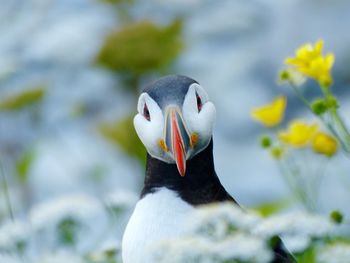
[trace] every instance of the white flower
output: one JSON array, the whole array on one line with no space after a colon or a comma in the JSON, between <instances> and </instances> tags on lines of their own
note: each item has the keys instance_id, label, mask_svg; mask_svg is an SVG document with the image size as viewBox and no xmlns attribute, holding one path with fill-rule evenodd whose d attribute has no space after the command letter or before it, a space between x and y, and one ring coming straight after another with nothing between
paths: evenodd
<instances>
[{"instance_id":1,"label":"white flower","mask_svg":"<svg viewBox=\"0 0 350 263\"><path fill-rule=\"evenodd\" d=\"M13 221L8 221L4 223L0 226L0 250L7 251L17 251L23 248L23 247L26 243L30 235L30 232L28 226L23 222L16 220L18 221L11 222ZM2 261L0 260L0 262L4 262Z\"/></svg>"},{"instance_id":2,"label":"white flower","mask_svg":"<svg viewBox=\"0 0 350 263\"><path fill-rule=\"evenodd\" d=\"M22 263L22 261L17 257L13 255L5 254L0 253L0 262L3 263Z\"/></svg>"},{"instance_id":3,"label":"white flower","mask_svg":"<svg viewBox=\"0 0 350 263\"><path fill-rule=\"evenodd\" d=\"M70 218L83 221L90 218L93 218L97 211L102 209L100 203L94 198L90 196L84 195L71 195L69 196L64 196L38 205L32 208L30 212L30 220L32 224L35 229L40 229L48 225L53 225L58 223L64 219Z\"/></svg>"},{"instance_id":4,"label":"white flower","mask_svg":"<svg viewBox=\"0 0 350 263\"><path fill-rule=\"evenodd\" d=\"M197 233L205 236L209 236L215 239L221 239L233 232L237 230L244 230L249 231L253 227L261 221L260 217L258 215L250 213L244 211L240 208L232 203L227 202L222 204L212 204L203 206L194 212L193 215L189 220L189 224L190 232Z\"/></svg>"},{"instance_id":5,"label":"white flower","mask_svg":"<svg viewBox=\"0 0 350 263\"><path fill-rule=\"evenodd\" d=\"M64 262L71 263L84 263L84 261L82 257L76 254L71 253L71 252L64 251L60 251L55 253L50 254L46 254L40 257L39 258L36 262L39 263L66 263Z\"/></svg>"},{"instance_id":6,"label":"white flower","mask_svg":"<svg viewBox=\"0 0 350 263\"><path fill-rule=\"evenodd\" d=\"M320 252L318 256L318 262L323 263L349 263L350 261L350 244L340 243L328 246L322 250Z\"/></svg>"},{"instance_id":7,"label":"white flower","mask_svg":"<svg viewBox=\"0 0 350 263\"><path fill-rule=\"evenodd\" d=\"M111 259L121 258L121 253L120 255L121 248L121 244L119 240L113 239L106 239L98 248L87 255L87 258L93 262L105 262Z\"/></svg>"},{"instance_id":8,"label":"white flower","mask_svg":"<svg viewBox=\"0 0 350 263\"><path fill-rule=\"evenodd\" d=\"M269 262L272 258L272 253L268 248L264 240L242 233L238 233L219 241L215 241L201 237L195 237L181 238L174 240L169 240L161 242L158 246L153 249L155 262L163 263L183 263L187 262L210 263L234 260L262 263Z\"/></svg>"},{"instance_id":9,"label":"white flower","mask_svg":"<svg viewBox=\"0 0 350 263\"><path fill-rule=\"evenodd\" d=\"M252 230L253 234L259 235L267 237L271 237L275 235L290 236L315 237L315 238L322 237L331 233L334 229L334 225L328 218L317 215L300 212L296 212L292 213L275 215L268 218L263 221Z\"/></svg>"},{"instance_id":10,"label":"white flower","mask_svg":"<svg viewBox=\"0 0 350 263\"><path fill-rule=\"evenodd\" d=\"M68 195L38 205L30 211L30 220L38 240L42 246L46 246L50 249L56 248L57 244L61 245L74 246L81 252L90 250L91 248L100 237L101 233L107 229L107 214L102 204L98 200L91 196L85 195Z\"/></svg>"},{"instance_id":11,"label":"white flower","mask_svg":"<svg viewBox=\"0 0 350 263\"><path fill-rule=\"evenodd\" d=\"M310 244L311 242L311 241L310 237L304 236L281 236L282 239L284 244L288 249L288 251L292 252L293 253L300 253L306 250Z\"/></svg>"},{"instance_id":12,"label":"white flower","mask_svg":"<svg viewBox=\"0 0 350 263\"><path fill-rule=\"evenodd\" d=\"M137 202L139 198L134 192L122 190L118 190L118 191L108 194L104 199L105 204L110 208L116 211L122 211L133 208Z\"/></svg>"}]
</instances>

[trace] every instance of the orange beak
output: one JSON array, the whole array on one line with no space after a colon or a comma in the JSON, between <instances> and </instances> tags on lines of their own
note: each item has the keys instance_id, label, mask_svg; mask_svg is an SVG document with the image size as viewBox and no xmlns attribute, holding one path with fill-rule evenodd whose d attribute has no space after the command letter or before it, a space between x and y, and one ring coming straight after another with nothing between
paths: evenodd
<instances>
[{"instance_id":1,"label":"orange beak","mask_svg":"<svg viewBox=\"0 0 350 263\"><path fill-rule=\"evenodd\" d=\"M176 107L169 107L167 112L166 125L166 134L165 138L167 145L169 145L178 169L179 173L182 177L185 176L186 170L186 154L189 144L189 136L184 125L183 119L180 110Z\"/></svg>"}]
</instances>

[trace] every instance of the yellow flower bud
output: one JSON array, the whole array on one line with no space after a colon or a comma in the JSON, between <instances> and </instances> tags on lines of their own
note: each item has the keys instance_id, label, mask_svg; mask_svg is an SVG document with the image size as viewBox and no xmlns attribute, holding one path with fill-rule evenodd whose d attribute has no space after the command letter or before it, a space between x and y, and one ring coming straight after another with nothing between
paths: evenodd
<instances>
[{"instance_id":1,"label":"yellow flower bud","mask_svg":"<svg viewBox=\"0 0 350 263\"><path fill-rule=\"evenodd\" d=\"M313 150L317 153L323 154L330 157L334 155L337 151L337 141L331 136L325 133L321 132L317 132L314 137L312 142L312 146Z\"/></svg>"},{"instance_id":2,"label":"yellow flower bud","mask_svg":"<svg viewBox=\"0 0 350 263\"><path fill-rule=\"evenodd\" d=\"M264 126L269 127L274 127L278 125L283 119L286 106L286 98L283 96L279 96L271 103L258 108L254 109L251 113L252 118L262 123Z\"/></svg>"},{"instance_id":3,"label":"yellow flower bud","mask_svg":"<svg viewBox=\"0 0 350 263\"><path fill-rule=\"evenodd\" d=\"M273 147L270 152L272 157L277 160L279 160L283 157L285 152L283 148L279 146L275 146L277 147Z\"/></svg>"}]
</instances>

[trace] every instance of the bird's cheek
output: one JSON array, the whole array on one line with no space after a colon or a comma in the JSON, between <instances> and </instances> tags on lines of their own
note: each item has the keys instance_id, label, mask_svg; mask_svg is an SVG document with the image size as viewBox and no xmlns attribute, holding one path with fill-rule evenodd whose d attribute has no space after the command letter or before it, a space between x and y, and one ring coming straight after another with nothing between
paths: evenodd
<instances>
[{"instance_id":1,"label":"bird's cheek","mask_svg":"<svg viewBox=\"0 0 350 263\"><path fill-rule=\"evenodd\" d=\"M153 148L157 145L158 140L161 136L162 132L160 131L161 127L159 127L152 122L148 121L142 116L139 114L137 114L134 119L134 126L137 134L141 141L144 145L149 150Z\"/></svg>"}]
</instances>

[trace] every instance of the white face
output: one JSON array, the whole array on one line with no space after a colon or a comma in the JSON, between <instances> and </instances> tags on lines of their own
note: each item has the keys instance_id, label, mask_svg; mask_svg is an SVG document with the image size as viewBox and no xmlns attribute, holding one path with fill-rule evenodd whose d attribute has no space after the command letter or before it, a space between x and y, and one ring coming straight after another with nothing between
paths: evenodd
<instances>
[{"instance_id":1,"label":"white face","mask_svg":"<svg viewBox=\"0 0 350 263\"><path fill-rule=\"evenodd\" d=\"M216 112L215 107L209 100L208 96L204 89L197 83L192 83L189 88L182 105L169 104L162 110L155 101L146 93L142 93L139 98L137 107L138 113L134 118L134 125L137 133L142 142L145 146L149 154L153 157L168 163L173 163L177 162L175 154L177 144L172 144L173 138L177 138L177 132L173 133L169 128L169 120L170 112L177 116L178 123L175 127L181 127L177 129L182 135L180 146L184 149L185 155L185 161L193 157L207 147L211 139L213 126L215 119Z\"/></svg>"}]
</instances>

